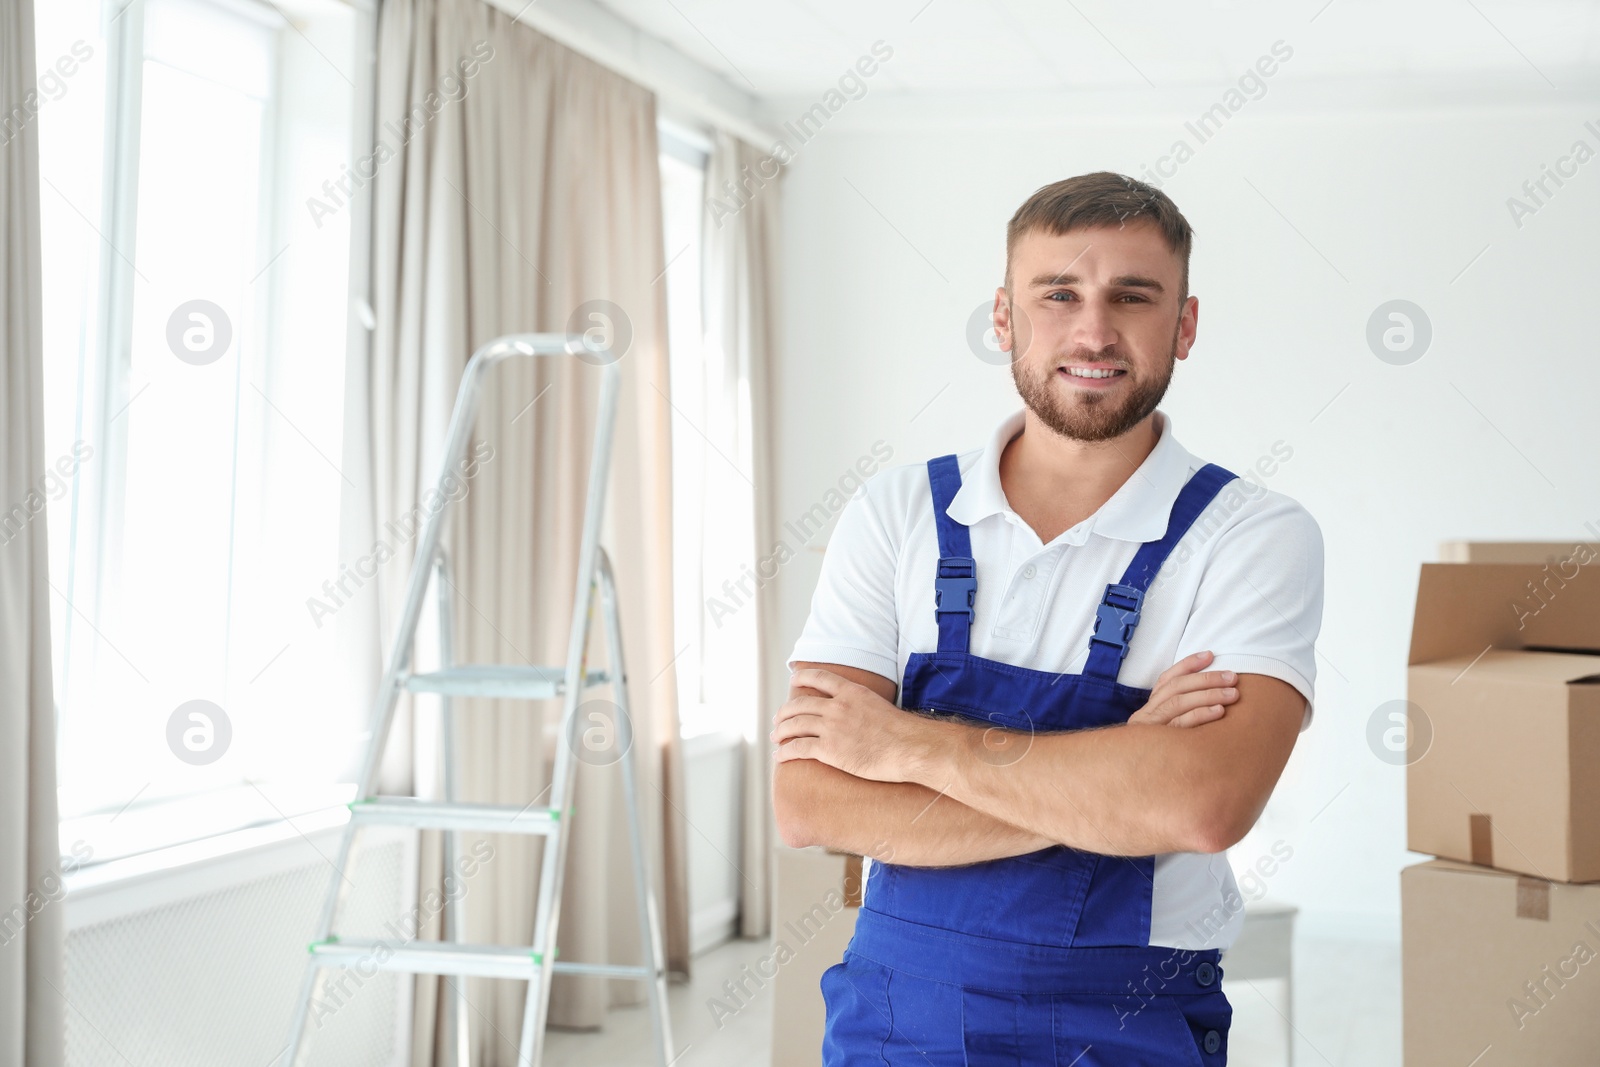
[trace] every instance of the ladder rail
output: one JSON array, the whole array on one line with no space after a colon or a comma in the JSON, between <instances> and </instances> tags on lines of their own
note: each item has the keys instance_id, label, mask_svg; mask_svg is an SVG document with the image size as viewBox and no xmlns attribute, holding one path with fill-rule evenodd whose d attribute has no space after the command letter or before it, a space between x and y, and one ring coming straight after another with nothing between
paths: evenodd
<instances>
[{"instance_id":1,"label":"ladder rail","mask_svg":"<svg viewBox=\"0 0 1600 1067\"><path fill-rule=\"evenodd\" d=\"M564 823L570 819L576 777L570 740L577 708L583 697L600 532L602 524L616 414L620 391L620 369L616 360L605 365L590 466L569 635L563 707L551 784L551 803ZM519 1064L541 1064L555 945L554 931L558 928L568 835L565 824L560 831L546 837L540 870L534 929L534 951L538 968L528 985L519 1050Z\"/></svg>"},{"instance_id":2,"label":"ladder rail","mask_svg":"<svg viewBox=\"0 0 1600 1067\"><path fill-rule=\"evenodd\" d=\"M444 941L466 942L464 898L466 887L458 885L452 895L449 879L462 877L455 865L460 852L456 830L447 829L442 832L442 853L446 884L447 906L444 918ZM453 984L444 975L446 1015L454 1056L454 1067L470 1067L469 1007L465 990L467 975L458 973ZM440 668L454 667L454 637L453 584L450 580L448 555L442 545L436 551L434 561L439 637ZM458 771L452 696L442 692L439 696L443 792L446 803L458 801Z\"/></svg>"},{"instance_id":3,"label":"ladder rail","mask_svg":"<svg viewBox=\"0 0 1600 1067\"><path fill-rule=\"evenodd\" d=\"M603 617L607 635L608 667L612 673L619 720L626 728L626 739L619 734L618 743L623 745L621 767L631 849L634 856L634 876L643 964L648 974L648 995L659 1062L664 1065L672 1062L673 1046L666 988L666 965L648 857L641 824L641 809L638 798L638 770L635 753L631 703L629 699L617 593L608 553L600 549L598 571Z\"/></svg>"}]
</instances>

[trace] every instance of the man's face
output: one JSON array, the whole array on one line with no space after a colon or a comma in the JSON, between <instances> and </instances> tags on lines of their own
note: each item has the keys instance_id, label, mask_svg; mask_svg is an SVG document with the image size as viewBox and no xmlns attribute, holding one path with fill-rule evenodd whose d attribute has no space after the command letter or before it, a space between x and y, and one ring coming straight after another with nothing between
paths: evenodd
<instances>
[{"instance_id":1,"label":"man's face","mask_svg":"<svg viewBox=\"0 0 1600 1067\"><path fill-rule=\"evenodd\" d=\"M1177 360L1186 358L1195 336L1199 303L1193 297L1178 305L1182 262L1166 245L1155 222L1140 219L1127 225L1098 227L1056 235L1036 230L1020 237L1012 254L1009 303L1005 288L997 290L994 320L1001 347L1011 352L1013 378L1026 405L1042 423L1063 436L1083 441L1107 440L1128 432L1153 412L1165 394Z\"/></svg>"}]
</instances>

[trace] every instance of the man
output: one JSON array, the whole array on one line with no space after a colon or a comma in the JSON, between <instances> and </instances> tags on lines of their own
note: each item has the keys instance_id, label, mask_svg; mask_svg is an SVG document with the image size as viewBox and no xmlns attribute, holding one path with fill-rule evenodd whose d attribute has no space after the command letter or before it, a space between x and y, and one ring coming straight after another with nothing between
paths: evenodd
<instances>
[{"instance_id":1,"label":"man","mask_svg":"<svg viewBox=\"0 0 1600 1067\"><path fill-rule=\"evenodd\" d=\"M791 697L776 715L774 794L779 831L790 846L820 844L869 857L863 906L844 960L824 973L825 1064L1048 1064L1117 1067L1224 1064L1231 1013L1217 963L1242 922L1241 901L1224 852L1254 825L1310 715L1322 605L1322 535L1295 501L1189 454L1157 405L1197 336L1198 301L1187 293L1192 228L1165 193L1123 176L1096 172L1043 187L1008 223L1006 283L995 292L993 320L1025 408L1001 424L986 448L881 471L845 508L828 546L808 622L793 652Z\"/></svg>"}]
</instances>

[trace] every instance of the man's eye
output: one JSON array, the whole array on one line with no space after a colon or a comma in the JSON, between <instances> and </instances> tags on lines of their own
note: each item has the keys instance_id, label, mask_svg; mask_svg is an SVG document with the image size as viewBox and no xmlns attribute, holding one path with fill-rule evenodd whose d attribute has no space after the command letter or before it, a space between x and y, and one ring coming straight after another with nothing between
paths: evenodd
<instances>
[{"instance_id":1,"label":"man's eye","mask_svg":"<svg viewBox=\"0 0 1600 1067\"><path fill-rule=\"evenodd\" d=\"M1055 300L1055 298L1060 297L1067 299L1075 298L1073 293L1062 291L1047 294L1046 300Z\"/></svg>"}]
</instances>

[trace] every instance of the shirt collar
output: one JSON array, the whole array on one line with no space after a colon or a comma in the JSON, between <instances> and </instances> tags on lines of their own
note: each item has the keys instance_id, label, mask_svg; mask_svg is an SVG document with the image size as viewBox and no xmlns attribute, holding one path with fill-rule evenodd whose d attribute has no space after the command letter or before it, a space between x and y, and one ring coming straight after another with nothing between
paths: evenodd
<instances>
[{"instance_id":1,"label":"shirt collar","mask_svg":"<svg viewBox=\"0 0 1600 1067\"><path fill-rule=\"evenodd\" d=\"M1057 539L1080 545L1092 534L1141 543L1156 540L1165 534L1173 504L1193 468L1195 459L1173 436L1170 417L1158 410L1154 417L1159 436L1155 447L1127 481L1085 522ZM976 463L963 474L963 482L946 513L968 527L994 514L1015 514L1005 496L999 474L1000 456L1007 444L1024 428L1024 411L1018 410L999 425Z\"/></svg>"}]
</instances>

